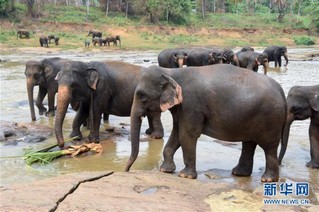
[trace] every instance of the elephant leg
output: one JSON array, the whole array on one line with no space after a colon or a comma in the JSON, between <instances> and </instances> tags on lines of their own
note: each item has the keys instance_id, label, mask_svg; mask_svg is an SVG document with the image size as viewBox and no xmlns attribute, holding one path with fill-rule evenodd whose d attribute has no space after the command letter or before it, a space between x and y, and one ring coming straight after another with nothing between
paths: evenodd
<instances>
[{"instance_id":1,"label":"elephant leg","mask_svg":"<svg viewBox=\"0 0 319 212\"><path fill-rule=\"evenodd\" d=\"M94 111L93 118L94 119L90 121L94 123L91 123L90 132L89 138L88 136L90 142L94 142L98 143L99 141L99 129L101 122L102 113L98 111L101 111L95 107L93 111Z\"/></svg>"},{"instance_id":2,"label":"elephant leg","mask_svg":"<svg viewBox=\"0 0 319 212\"><path fill-rule=\"evenodd\" d=\"M39 86L39 90L36 102L36 106L37 106L39 111L39 115L43 115L47 110L43 105L43 101L45 96L46 96L47 92L47 89L41 86Z\"/></svg>"},{"instance_id":3,"label":"elephant leg","mask_svg":"<svg viewBox=\"0 0 319 212\"><path fill-rule=\"evenodd\" d=\"M308 167L315 168L319 168L319 124L314 123L314 122L312 119L310 125L309 129L310 147L311 162L310 160L306 165Z\"/></svg>"},{"instance_id":4,"label":"elephant leg","mask_svg":"<svg viewBox=\"0 0 319 212\"><path fill-rule=\"evenodd\" d=\"M281 67L282 61L281 62L281 57L278 58L278 63L279 67Z\"/></svg>"},{"instance_id":5,"label":"elephant leg","mask_svg":"<svg viewBox=\"0 0 319 212\"><path fill-rule=\"evenodd\" d=\"M103 121L104 123L108 123L109 121L109 114L105 113L103 113Z\"/></svg>"},{"instance_id":6,"label":"elephant leg","mask_svg":"<svg viewBox=\"0 0 319 212\"><path fill-rule=\"evenodd\" d=\"M200 136L203 130L204 124L204 117L200 117L199 113L195 115L194 113L190 114L189 113L186 115L184 114L179 123L180 125L179 141L181 145L183 153L183 156L185 167L184 169L180 171L179 176L184 178L195 179L197 178L196 165L196 150L197 140ZM197 120L195 124L193 120Z\"/></svg>"},{"instance_id":7,"label":"elephant leg","mask_svg":"<svg viewBox=\"0 0 319 212\"><path fill-rule=\"evenodd\" d=\"M264 182L277 182L279 179L279 166L278 162L277 153L278 143L280 142L273 142L274 144L276 143L277 145L267 146L265 147L261 145L261 147L264 151L265 153L266 163L266 167L265 171L262 176L261 181Z\"/></svg>"},{"instance_id":8,"label":"elephant leg","mask_svg":"<svg viewBox=\"0 0 319 212\"><path fill-rule=\"evenodd\" d=\"M173 128L170 136L164 148L163 152L163 156L164 160L161 166L160 167L160 171L162 172L171 173L175 171L176 167L175 163L174 162L174 155L176 151L180 146L179 137L179 128L178 123L176 118L176 114L173 114L172 112L173 118Z\"/></svg>"},{"instance_id":9,"label":"elephant leg","mask_svg":"<svg viewBox=\"0 0 319 212\"><path fill-rule=\"evenodd\" d=\"M55 105L54 107L55 101L55 92L53 92L50 90L48 90L48 109L50 109L46 112L46 116L54 116L55 114Z\"/></svg>"},{"instance_id":10,"label":"elephant leg","mask_svg":"<svg viewBox=\"0 0 319 212\"><path fill-rule=\"evenodd\" d=\"M236 167L233 168L232 173L233 175L240 176L250 176L252 172L253 168L253 160L255 151L257 144L254 142L242 142L242 149L240 158L238 163Z\"/></svg>"},{"instance_id":11,"label":"elephant leg","mask_svg":"<svg viewBox=\"0 0 319 212\"><path fill-rule=\"evenodd\" d=\"M159 139L163 137L164 136L164 132L160 117L161 117L161 113L152 113L152 114L147 116L149 125L149 128L147 129L145 133L156 139Z\"/></svg>"},{"instance_id":12,"label":"elephant leg","mask_svg":"<svg viewBox=\"0 0 319 212\"><path fill-rule=\"evenodd\" d=\"M275 68L277 68L278 59L276 57L274 63L275 61Z\"/></svg>"},{"instance_id":13,"label":"elephant leg","mask_svg":"<svg viewBox=\"0 0 319 212\"><path fill-rule=\"evenodd\" d=\"M89 107L82 103L76 114L76 115L73 121L72 127L72 131L70 135L70 137L72 137L79 136L77 137L82 138L82 134L80 130L81 125L86 121L89 116Z\"/></svg>"}]
</instances>

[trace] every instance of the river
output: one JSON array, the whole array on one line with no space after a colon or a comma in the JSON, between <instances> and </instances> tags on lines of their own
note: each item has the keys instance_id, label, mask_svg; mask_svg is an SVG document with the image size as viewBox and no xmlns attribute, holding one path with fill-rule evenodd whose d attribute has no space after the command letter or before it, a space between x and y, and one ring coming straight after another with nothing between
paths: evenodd
<instances>
[{"instance_id":1,"label":"river","mask_svg":"<svg viewBox=\"0 0 319 212\"><path fill-rule=\"evenodd\" d=\"M157 52L148 51L142 52L128 51L124 52L120 52L69 53L23 54L19 53L4 55L0 55L0 59L7 61L0 63L0 81L1 115L0 120L31 123L54 127L54 117L39 116L36 109L37 120L32 123L31 120L28 102L24 72L26 60L40 60L44 58L57 56L73 60L90 61L113 60L119 60L144 66L157 65ZM0 185L5 185L22 182L27 182L69 173L87 171L99 171L106 170L123 171L127 160L130 154L129 129L129 117L122 117L110 116L110 124L115 127L116 136L111 136L107 139L101 141L103 148L103 153L99 155L93 155L77 158L60 158L46 165L33 164L30 168L21 158L9 159L0 159ZM208 180L207 173L212 173L219 176L220 180L232 183L238 181L249 182L248 186L260 183L260 177L264 170L265 160L263 151L257 146L252 177L239 178L231 175L231 170L237 164L241 150L241 143L230 144L202 135L197 145L197 162L198 180ZM291 128L290 137L288 148L280 170L280 181L309 182L311 186L318 190L319 170L307 168L305 165L310 159L308 131L309 120L294 122ZM267 74L280 83L286 94L293 85L310 85L319 84L319 60L303 60L298 56L319 50L312 48L302 48L300 49L288 49L290 57L296 59L290 61L287 68L276 69L272 68ZM161 117L165 130L165 135L163 139L151 139L143 133L139 156L132 169L152 170L157 169L162 160L162 150L171 132L172 120L169 112L164 112ZM11 156L23 154L25 148L37 149L56 143L55 137L51 136L42 143L29 143L19 142L15 145L8 145L0 143L0 156ZM64 124L64 135L67 136L71 130L71 124L75 113L69 109ZM184 167L180 148L174 156L178 171ZM142 127L145 132L147 122L145 118ZM103 125L99 131L106 133ZM83 134L87 135L87 130L83 128ZM264 72L259 70L260 75ZM273 61L270 66L274 66Z\"/></svg>"}]
</instances>

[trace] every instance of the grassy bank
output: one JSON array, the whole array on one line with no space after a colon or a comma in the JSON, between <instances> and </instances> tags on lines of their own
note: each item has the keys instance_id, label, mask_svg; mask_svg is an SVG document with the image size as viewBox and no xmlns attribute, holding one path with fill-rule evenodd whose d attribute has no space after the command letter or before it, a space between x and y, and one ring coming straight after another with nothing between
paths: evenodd
<instances>
[{"instance_id":1,"label":"grassy bank","mask_svg":"<svg viewBox=\"0 0 319 212\"><path fill-rule=\"evenodd\" d=\"M306 44L300 41L307 39L319 44L318 37L314 34L310 34L307 25L309 21L306 17L300 17L296 18L287 16L282 24L275 21L277 15L273 14L254 14L253 16L242 14L210 14L204 21L197 17L190 17L191 20L189 26L173 26L163 23L160 25L150 25L139 19L127 19L121 14L110 14L106 17L104 11L92 7L88 16L85 8L66 6L62 7L46 6L42 17L33 20L22 18L25 11L24 5L19 5L18 10L20 20L1 20L0 47L11 49L23 47L39 47L39 35L45 35L54 34L60 37L60 46L50 45L50 48L57 48L63 50L84 48L84 42L87 34L90 29L97 29L103 32L103 37L110 35L120 35L122 40L122 46L101 47L97 46L91 47L86 51L102 48L107 49L138 50L157 50L165 48L185 46L214 46L223 47L256 46L264 47L271 45L281 45L294 46L298 44ZM24 28L32 31L30 39L17 39L16 32L18 28Z\"/></svg>"}]
</instances>

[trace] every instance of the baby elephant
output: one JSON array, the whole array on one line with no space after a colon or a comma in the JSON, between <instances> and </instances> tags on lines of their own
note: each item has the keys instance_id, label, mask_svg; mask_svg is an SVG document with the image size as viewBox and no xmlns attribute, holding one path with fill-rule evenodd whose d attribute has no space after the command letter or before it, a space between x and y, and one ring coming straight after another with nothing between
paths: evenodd
<instances>
[{"instance_id":1,"label":"baby elephant","mask_svg":"<svg viewBox=\"0 0 319 212\"><path fill-rule=\"evenodd\" d=\"M287 105L288 111L286 124L284 129L283 136L282 145L279 157L279 164L281 164L283 158L286 150L290 131L290 127L294 120L305 120L310 118L309 134L310 144L310 150L311 160L305 165L308 167L315 168L319 168L319 84L312 86L295 86L291 88L288 94L287 101Z\"/></svg>"}]
</instances>

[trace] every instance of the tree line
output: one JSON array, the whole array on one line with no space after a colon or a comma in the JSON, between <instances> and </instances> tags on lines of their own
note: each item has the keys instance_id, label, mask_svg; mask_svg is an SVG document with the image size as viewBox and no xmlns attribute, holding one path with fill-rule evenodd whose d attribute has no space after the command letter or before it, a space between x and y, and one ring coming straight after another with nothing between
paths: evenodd
<instances>
[{"instance_id":1,"label":"tree line","mask_svg":"<svg viewBox=\"0 0 319 212\"><path fill-rule=\"evenodd\" d=\"M319 29L319 0L164 0L166 1L160 0L0 0L0 14L3 18L15 12L15 3L25 4L27 7L27 16L35 18L41 16L42 8L47 4L52 4L55 6L59 6L63 5L67 6L86 7L87 13L90 13L90 7L96 7L105 11L105 15L108 16L110 12L119 12L125 14L126 18L137 16L145 16L150 23L155 24L161 22L165 22L175 24L185 24L190 14L194 13L204 19L210 14L217 13L232 13L249 14L251 15L255 13L277 13L277 22L281 22L286 14L291 14L296 16L305 15L311 15L312 20Z\"/></svg>"}]
</instances>

